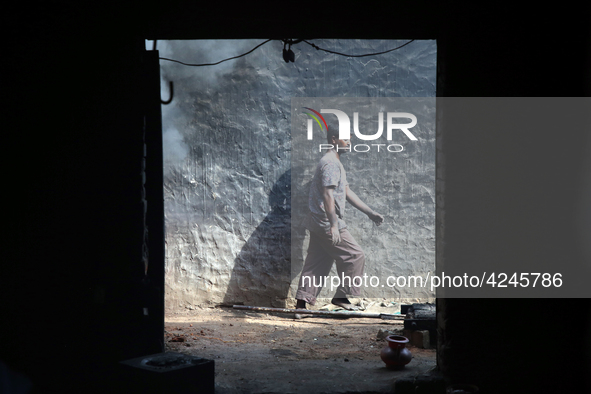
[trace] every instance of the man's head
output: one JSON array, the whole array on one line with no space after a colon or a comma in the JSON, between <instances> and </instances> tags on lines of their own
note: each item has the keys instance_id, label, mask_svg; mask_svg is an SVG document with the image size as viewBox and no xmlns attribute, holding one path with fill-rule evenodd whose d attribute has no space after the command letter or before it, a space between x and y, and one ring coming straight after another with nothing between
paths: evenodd
<instances>
[{"instance_id":1,"label":"man's head","mask_svg":"<svg viewBox=\"0 0 591 394\"><path fill-rule=\"evenodd\" d=\"M331 128L333 127L327 129L327 140L328 144L332 144L339 154L341 153L350 151L350 139L343 140L339 139L339 132L337 128Z\"/></svg>"},{"instance_id":2,"label":"man's head","mask_svg":"<svg viewBox=\"0 0 591 394\"><path fill-rule=\"evenodd\" d=\"M337 140L338 142L339 132L338 128L330 127L331 128L327 128L327 140L328 144L333 144L334 146L334 140Z\"/></svg>"}]
</instances>

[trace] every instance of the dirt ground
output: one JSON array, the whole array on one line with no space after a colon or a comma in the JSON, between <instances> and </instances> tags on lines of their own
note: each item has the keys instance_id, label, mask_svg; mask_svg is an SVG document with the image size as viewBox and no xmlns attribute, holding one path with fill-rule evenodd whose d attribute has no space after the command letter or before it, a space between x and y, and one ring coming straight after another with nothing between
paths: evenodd
<instances>
[{"instance_id":1,"label":"dirt ground","mask_svg":"<svg viewBox=\"0 0 591 394\"><path fill-rule=\"evenodd\" d=\"M403 321L399 320L386 320L370 318L326 318L306 316L296 321L291 314L254 312L223 307L198 309L183 314L167 315L165 326L165 338L166 350L183 353L215 360L215 377L216 393L379 393L392 392L396 378L428 373L436 368L435 349L420 349L409 345L414 358L402 370L394 371L386 368L380 357L380 351L387 343L382 338L387 332L402 334ZM375 304L365 312L396 313L396 305L380 306Z\"/></svg>"}]
</instances>

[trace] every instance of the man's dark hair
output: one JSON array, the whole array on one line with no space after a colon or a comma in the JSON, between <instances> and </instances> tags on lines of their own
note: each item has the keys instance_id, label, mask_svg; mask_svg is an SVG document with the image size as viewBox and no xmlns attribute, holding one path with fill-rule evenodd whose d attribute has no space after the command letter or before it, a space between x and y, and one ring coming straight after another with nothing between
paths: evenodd
<instances>
[{"instance_id":1,"label":"man's dark hair","mask_svg":"<svg viewBox=\"0 0 591 394\"><path fill-rule=\"evenodd\" d=\"M333 135L338 141L339 137L339 132L337 128L329 127L331 128L327 128L327 142L330 144L332 144L332 139Z\"/></svg>"}]
</instances>

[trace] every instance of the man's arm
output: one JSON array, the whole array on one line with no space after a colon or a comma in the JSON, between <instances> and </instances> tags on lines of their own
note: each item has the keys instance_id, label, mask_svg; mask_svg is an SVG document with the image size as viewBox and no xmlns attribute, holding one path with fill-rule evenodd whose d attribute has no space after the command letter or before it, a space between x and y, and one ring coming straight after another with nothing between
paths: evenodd
<instances>
[{"instance_id":1,"label":"man's arm","mask_svg":"<svg viewBox=\"0 0 591 394\"><path fill-rule=\"evenodd\" d=\"M383 216L369 208L347 185L346 188L346 198L349 203L359 210L364 213L375 223L379 226L384 220Z\"/></svg>"},{"instance_id":2,"label":"man's arm","mask_svg":"<svg viewBox=\"0 0 591 394\"><path fill-rule=\"evenodd\" d=\"M336 214L334 195L334 186L325 187L323 189L323 196L324 208L327 216L330 223L330 231L332 238L332 244L335 245L340 243L341 239L339 230L338 225L338 218Z\"/></svg>"}]
</instances>

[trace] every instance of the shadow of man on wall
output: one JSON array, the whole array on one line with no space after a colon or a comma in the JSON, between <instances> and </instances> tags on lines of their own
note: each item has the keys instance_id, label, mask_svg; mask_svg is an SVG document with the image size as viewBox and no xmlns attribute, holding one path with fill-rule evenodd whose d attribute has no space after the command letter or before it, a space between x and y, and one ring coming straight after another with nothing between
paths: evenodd
<instances>
[{"instance_id":1,"label":"shadow of man on wall","mask_svg":"<svg viewBox=\"0 0 591 394\"><path fill-rule=\"evenodd\" d=\"M288 170L276 181L269 193L269 204L272 210L257 227L234 260L234 265L228 287L224 297L224 305L237 305L266 306L283 308L287 306L290 287L292 279L291 258L292 248L292 205L291 170ZM299 245L304 241L301 235L293 238ZM306 230L295 230L301 232Z\"/></svg>"}]
</instances>

